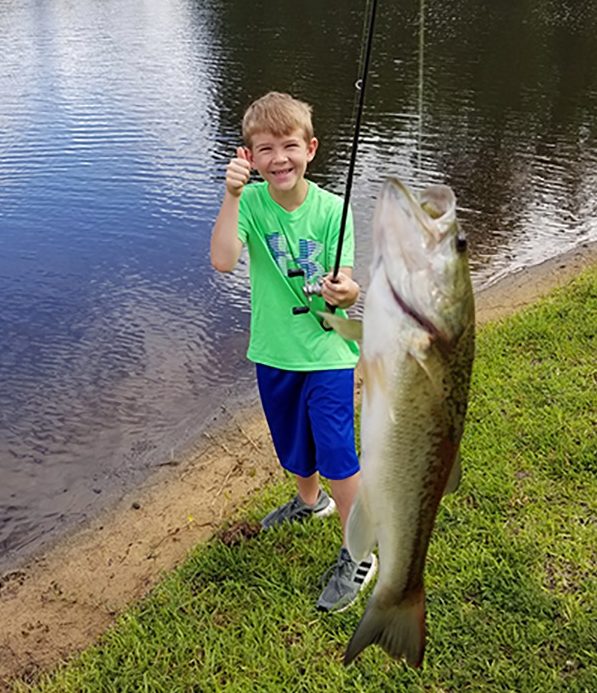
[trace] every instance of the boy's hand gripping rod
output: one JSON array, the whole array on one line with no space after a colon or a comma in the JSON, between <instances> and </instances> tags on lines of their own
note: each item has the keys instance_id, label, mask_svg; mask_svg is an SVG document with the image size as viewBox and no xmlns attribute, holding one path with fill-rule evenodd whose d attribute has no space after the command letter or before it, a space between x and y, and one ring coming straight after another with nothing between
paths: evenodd
<instances>
[{"instance_id":1,"label":"boy's hand gripping rod","mask_svg":"<svg viewBox=\"0 0 597 693\"><path fill-rule=\"evenodd\" d=\"M367 32L365 56L363 64L362 75L357 81L355 86L359 93L359 99L356 116L349 168L346 183L343 207L335 260L332 277L332 281L336 280L340 266L351 192L363 111L366 85L372 48L373 33L377 6L377 0L371 0ZM321 295L321 282L313 284L305 284L303 290L309 301L313 295ZM307 305L293 307L292 312L296 315L308 313L310 309ZM288 277L304 277L304 269L288 269ZM326 303L326 307L329 312L334 313L337 307ZM322 328L327 331L333 329L322 321Z\"/></svg>"}]
</instances>

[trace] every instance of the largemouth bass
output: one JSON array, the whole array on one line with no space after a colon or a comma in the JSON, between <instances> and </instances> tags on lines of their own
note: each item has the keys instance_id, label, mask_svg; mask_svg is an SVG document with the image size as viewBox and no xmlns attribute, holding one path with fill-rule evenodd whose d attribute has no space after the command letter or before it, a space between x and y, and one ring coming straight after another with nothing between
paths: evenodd
<instances>
[{"instance_id":1,"label":"largemouth bass","mask_svg":"<svg viewBox=\"0 0 597 693\"><path fill-rule=\"evenodd\" d=\"M456 199L449 186L429 186L417 197L397 179L386 182L377 206L374 223L374 254L362 322L361 358L364 378L361 417L361 488L347 522L347 548L355 560L363 560L377 544L379 559L379 577L365 612L347 648L344 662L348 664L368 645L376 643L396 660L404 656L411 666L421 665L425 644L424 565L441 495L457 488L460 476L458 453L464 425L474 350L474 301L467 260L466 240L456 220ZM347 338L358 338L361 330L357 323L325 315L334 327Z\"/></svg>"}]
</instances>

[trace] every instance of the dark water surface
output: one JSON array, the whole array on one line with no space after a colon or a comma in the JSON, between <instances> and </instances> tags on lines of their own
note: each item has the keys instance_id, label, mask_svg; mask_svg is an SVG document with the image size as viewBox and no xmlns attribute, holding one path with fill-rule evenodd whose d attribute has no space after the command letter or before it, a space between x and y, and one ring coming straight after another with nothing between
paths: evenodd
<instances>
[{"instance_id":1,"label":"dark water surface","mask_svg":"<svg viewBox=\"0 0 597 693\"><path fill-rule=\"evenodd\" d=\"M254 396L252 367L244 361L248 322L247 264L230 276L219 276L208 266L209 235L223 189L223 169L239 140L239 122L247 102L272 88L290 91L312 103L321 146L310 174L316 182L343 193L353 127L354 82L357 75L365 8L363 1L137 0L0 0L0 570L91 514L172 455L180 455L222 405ZM469 234L475 285L482 286L509 272L543 260L596 237L597 3L593 0L426 0L423 60L421 64L419 24L420 0L381 1L352 199L357 231L357 278L366 287L371 212L383 178L394 173L415 187L432 182L448 182L457 192L463 225Z\"/></svg>"}]
</instances>

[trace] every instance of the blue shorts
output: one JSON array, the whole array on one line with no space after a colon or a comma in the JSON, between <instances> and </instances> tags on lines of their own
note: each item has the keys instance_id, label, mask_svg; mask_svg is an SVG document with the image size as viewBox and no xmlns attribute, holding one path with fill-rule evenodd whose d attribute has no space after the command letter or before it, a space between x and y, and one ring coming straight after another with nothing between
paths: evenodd
<instances>
[{"instance_id":1,"label":"blue shorts","mask_svg":"<svg viewBox=\"0 0 597 693\"><path fill-rule=\"evenodd\" d=\"M262 404L272 437L275 449L282 466L288 471L302 477L308 477L317 472L328 479L339 480L348 478L360 470L354 442L354 369L349 369L300 372L283 370L256 363L257 379Z\"/></svg>"}]
</instances>

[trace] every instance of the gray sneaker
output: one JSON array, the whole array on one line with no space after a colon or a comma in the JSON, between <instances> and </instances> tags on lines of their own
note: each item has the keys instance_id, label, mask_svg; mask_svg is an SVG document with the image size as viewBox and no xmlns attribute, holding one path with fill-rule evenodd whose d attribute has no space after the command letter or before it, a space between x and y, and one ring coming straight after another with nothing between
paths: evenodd
<instances>
[{"instance_id":1,"label":"gray sneaker","mask_svg":"<svg viewBox=\"0 0 597 693\"><path fill-rule=\"evenodd\" d=\"M330 576L327 584L317 602L317 609L321 611L342 612L354 603L359 593L371 580L377 572L377 557L373 554L358 563L353 561L347 549L342 547L336 564L330 568L322 578L322 584Z\"/></svg>"},{"instance_id":2,"label":"gray sneaker","mask_svg":"<svg viewBox=\"0 0 597 693\"><path fill-rule=\"evenodd\" d=\"M291 522L300 522L311 516L322 518L331 514L336 510L336 505L333 499L324 491L320 490L318 498L316 502L313 506L308 505L300 498L298 494L290 501L271 512L261 521L262 529L266 530L279 525L286 521Z\"/></svg>"}]
</instances>

